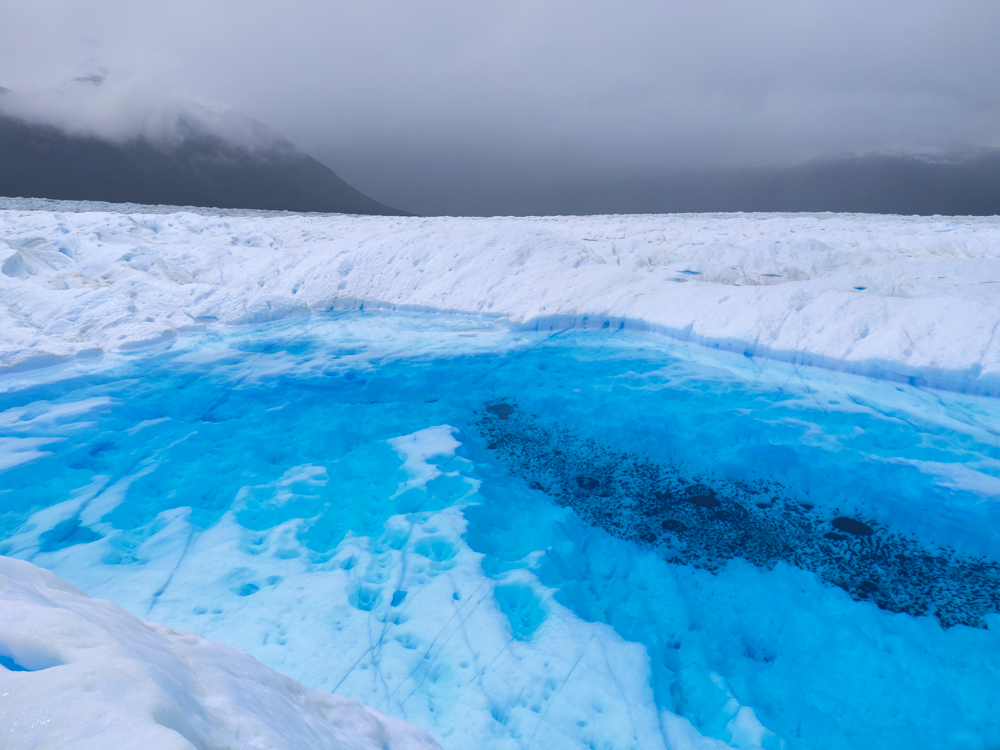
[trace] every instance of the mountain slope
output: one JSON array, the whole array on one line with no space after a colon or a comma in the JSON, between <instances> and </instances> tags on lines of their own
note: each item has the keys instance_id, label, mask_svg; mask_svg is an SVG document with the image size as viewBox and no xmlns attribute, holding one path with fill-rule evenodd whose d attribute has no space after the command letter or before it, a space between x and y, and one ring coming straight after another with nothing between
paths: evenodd
<instances>
[{"instance_id":1,"label":"mountain slope","mask_svg":"<svg viewBox=\"0 0 1000 750\"><path fill-rule=\"evenodd\" d=\"M220 134L194 120L179 120L175 137L161 142L141 135L119 142L85 134L68 133L51 125L0 114L0 196L218 207L388 215L405 215L400 211L381 204L350 186L324 165L300 151L282 137L247 117L240 124L258 136L251 143Z\"/></svg>"},{"instance_id":2,"label":"mountain slope","mask_svg":"<svg viewBox=\"0 0 1000 750\"><path fill-rule=\"evenodd\" d=\"M432 163L423 163L420 173L401 168L392 185L394 195L407 197L406 204L419 215L499 215L503 216L691 213L700 212L833 212L914 215L1000 215L1000 149L986 149L939 156L899 153L880 153L823 157L800 164L746 168L722 167L649 167L643 171L606 176L581 169L492 174L490 179L435 168Z\"/></svg>"}]
</instances>

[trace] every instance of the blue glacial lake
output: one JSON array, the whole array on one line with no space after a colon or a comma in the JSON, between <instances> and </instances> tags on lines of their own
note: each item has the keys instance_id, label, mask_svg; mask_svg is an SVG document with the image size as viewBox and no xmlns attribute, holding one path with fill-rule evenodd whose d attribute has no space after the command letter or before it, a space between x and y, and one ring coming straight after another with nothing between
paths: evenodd
<instances>
[{"instance_id":1,"label":"blue glacial lake","mask_svg":"<svg viewBox=\"0 0 1000 750\"><path fill-rule=\"evenodd\" d=\"M143 618L231 644L313 688L341 693L428 729L445 748L594 748L717 747L698 733L739 748L1000 748L1000 402L737 356L624 330L512 331L475 318L353 312L188 336L165 348L0 377L0 552L45 566L93 596L110 599Z\"/></svg>"}]
</instances>

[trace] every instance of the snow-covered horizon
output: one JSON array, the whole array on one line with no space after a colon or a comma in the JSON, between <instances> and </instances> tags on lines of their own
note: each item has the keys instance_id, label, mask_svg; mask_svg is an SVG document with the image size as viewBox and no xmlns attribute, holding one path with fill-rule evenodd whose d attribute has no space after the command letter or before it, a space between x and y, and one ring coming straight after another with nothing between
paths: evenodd
<instances>
[{"instance_id":1,"label":"snow-covered horizon","mask_svg":"<svg viewBox=\"0 0 1000 750\"><path fill-rule=\"evenodd\" d=\"M152 345L213 326L255 323L318 312L354 308L446 312L484 316L523 328L611 327L647 330L733 352L991 396L1000 393L1000 345L995 336L1000 319L1000 218L813 214L701 214L515 218L387 217L182 209L0 198L0 235L7 246L0 277L5 332L0 339L0 368L32 367Z\"/></svg>"}]
</instances>

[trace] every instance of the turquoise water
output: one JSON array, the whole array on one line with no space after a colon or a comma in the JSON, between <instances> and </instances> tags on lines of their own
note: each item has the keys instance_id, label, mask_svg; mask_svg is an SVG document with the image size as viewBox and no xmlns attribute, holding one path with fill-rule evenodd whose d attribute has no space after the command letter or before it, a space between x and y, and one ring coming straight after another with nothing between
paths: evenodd
<instances>
[{"instance_id":1,"label":"turquoise water","mask_svg":"<svg viewBox=\"0 0 1000 750\"><path fill-rule=\"evenodd\" d=\"M1000 748L1000 403L724 354L625 331L516 332L469 318L353 312L185 338L170 348L6 377L0 383L0 552L46 566L92 595L110 598L138 615L230 643L315 688L335 690L427 727L445 747L654 747L681 740L689 728L737 747L838 748Z\"/></svg>"}]
</instances>

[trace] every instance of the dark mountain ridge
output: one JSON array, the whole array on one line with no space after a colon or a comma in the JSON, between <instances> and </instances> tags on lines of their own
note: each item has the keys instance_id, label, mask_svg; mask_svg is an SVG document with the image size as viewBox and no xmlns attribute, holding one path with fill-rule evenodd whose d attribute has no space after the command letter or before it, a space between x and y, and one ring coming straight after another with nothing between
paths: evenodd
<instances>
[{"instance_id":1,"label":"dark mountain ridge","mask_svg":"<svg viewBox=\"0 0 1000 750\"><path fill-rule=\"evenodd\" d=\"M734 170L726 174L703 174L665 187L661 200L684 211L735 211L830 212L920 215L1000 215L1000 150L984 150L977 154L960 157L933 157L914 154L870 154L818 159L790 167Z\"/></svg>"},{"instance_id":2,"label":"dark mountain ridge","mask_svg":"<svg viewBox=\"0 0 1000 750\"><path fill-rule=\"evenodd\" d=\"M0 196L101 201L120 203L187 205L217 208L239 208L383 215L406 215L402 211L383 205L350 186L327 167L294 147L291 143L252 119L242 118L241 125L260 137L250 144L218 134L194 121L178 118L173 137L161 143L141 135L120 142L87 135L67 133L56 127L0 113Z\"/></svg>"},{"instance_id":3,"label":"dark mountain ridge","mask_svg":"<svg viewBox=\"0 0 1000 750\"><path fill-rule=\"evenodd\" d=\"M501 173L496 180L483 180L480 175L457 175L428 162L422 171L400 171L392 184L386 168L386 193L421 215L567 215L755 212L825 212L918 215L1000 215L1000 149L984 149L942 156L905 153L875 153L824 157L798 164L737 168L681 167L635 169L631 174L589 175L583 169L553 168L520 174Z\"/></svg>"}]
</instances>

